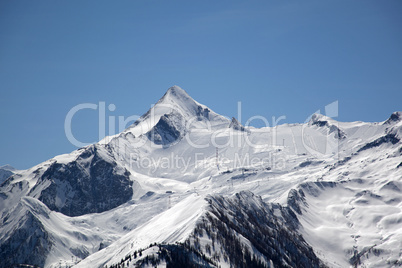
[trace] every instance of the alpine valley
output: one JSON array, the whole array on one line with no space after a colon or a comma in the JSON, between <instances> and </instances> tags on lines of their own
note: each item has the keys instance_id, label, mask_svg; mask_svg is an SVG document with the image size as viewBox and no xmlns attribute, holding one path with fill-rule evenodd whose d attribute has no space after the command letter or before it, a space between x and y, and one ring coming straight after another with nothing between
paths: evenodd
<instances>
[{"instance_id":1,"label":"alpine valley","mask_svg":"<svg viewBox=\"0 0 402 268\"><path fill-rule=\"evenodd\" d=\"M271 127L256 128L242 125L238 120L224 117L192 99L183 89L174 86L146 113L133 124L120 133L65 155L60 155L26 170L16 170L9 167L0 167L0 267L274 267L394 267L402 265L402 112L396 112L383 122L374 123L358 122L340 122L320 114L314 114L303 124L284 124Z\"/></svg>"}]
</instances>

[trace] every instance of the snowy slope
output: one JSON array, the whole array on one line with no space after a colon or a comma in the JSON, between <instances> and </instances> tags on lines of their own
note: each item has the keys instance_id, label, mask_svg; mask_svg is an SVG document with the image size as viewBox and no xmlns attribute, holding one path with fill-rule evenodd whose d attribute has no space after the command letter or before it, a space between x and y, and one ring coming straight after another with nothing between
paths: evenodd
<instances>
[{"instance_id":1,"label":"snowy slope","mask_svg":"<svg viewBox=\"0 0 402 268\"><path fill-rule=\"evenodd\" d=\"M294 214L278 205L268 205L250 192L242 192L233 196L223 197L218 195L208 196L204 199L199 196L193 194L167 211L155 217L145 224L130 232L111 246L91 256L79 263L76 267L97 267L110 266L123 263L128 267L150 264L163 265L171 262L172 256L165 257L162 250L173 247L177 250L181 249L187 260L182 263L183 267L188 267L193 264L209 267L229 267L233 266L260 267L292 266L305 267L320 267L320 261L315 255L312 248L307 245L301 236L297 234L298 222ZM136 251L141 251L142 256L136 255ZM201 257L196 259L193 254ZM171 251L169 255L173 255Z\"/></svg>"},{"instance_id":2,"label":"snowy slope","mask_svg":"<svg viewBox=\"0 0 402 268\"><path fill-rule=\"evenodd\" d=\"M143 256L165 256L165 263L174 258L174 252L180 252L199 265L229 265L229 250L213 251L205 247L213 242L203 237L195 238L199 224L208 219L207 214L229 215L259 210L262 218L274 214L278 222L288 222L282 214L290 209L296 217L297 227L289 225L282 231L301 238L291 243L310 245L314 252L309 260L315 262L314 253L329 267L345 267L357 264L367 267L390 266L402 263L400 255L402 224L401 216L402 164L402 113L396 111L386 121L377 123L355 122L341 122L315 113L307 123L260 128L245 127L235 119L230 120L194 100L181 88L174 86L146 113L136 122L121 133L104 139L98 143L49 160L27 170L17 171L0 185L0 253L8 258L1 258L0 267L20 263L49 267L79 263L80 267L99 267L106 264L116 264L135 251L146 249ZM267 267L276 261L271 255L258 248L258 242L249 233L237 230L236 240ZM236 194L240 192L262 197L242 198L243 209L235 209ZM252 228L235 222L237 218L232 215L224 228ZM195 245L196 240L203 246L199 249L190 249L182 245ZM19 247L25 247L21 254L12 254ZM216 216L214 221L217 226L224 218ZM291 265L292 261L282 254L282 260ZM26 236L31 238L31 247L26 247ZM152 242L162 246L148 247ZM211 209L210 201L216 205Z\"/></svg>"},{"instance_id":3,"label":"snowy slope","mask_svg":"<svg viewBox=\"0 0 402 268\"><path fill-rule=\"evenodd\" d=\"M13 175L17 170L11 166L9 165L5 165L0 167L0 185L9 177Z\"/></svg>"}]
</instances>

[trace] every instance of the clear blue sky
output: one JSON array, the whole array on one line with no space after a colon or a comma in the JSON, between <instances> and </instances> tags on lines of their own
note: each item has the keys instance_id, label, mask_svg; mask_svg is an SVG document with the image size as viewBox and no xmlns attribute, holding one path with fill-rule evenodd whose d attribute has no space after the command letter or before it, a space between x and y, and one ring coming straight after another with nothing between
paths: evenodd
<instances>
[{"instance_id":1,"label":"clear blue sky","mask_svg":"<svg viewBox=\"0 0 402 268\"><path fill-rule=\"evenodd\" d=\"M76 149L66 138L64 131L64 120L67 113L73 106L83 102L115 104L117 109L106 116L120 116L141 115L173 85L180 85L195 99L221 114L235 117L238 101L242 101L243 121L256 114L268 117L286 115L285 123L304 122L307 116L335 100L339 100L339 121L383 121L394 111L402 109L402 1L227 1L122 1L34 1L6 0L0 2L0 122L1 128L0 151L0 166L7 163L21 169L30 167L61 153L67 153ZM98 139L97 111L86 110L74 116L73 130L76 137L89 143Z\"/></svg>"}]
</instances>

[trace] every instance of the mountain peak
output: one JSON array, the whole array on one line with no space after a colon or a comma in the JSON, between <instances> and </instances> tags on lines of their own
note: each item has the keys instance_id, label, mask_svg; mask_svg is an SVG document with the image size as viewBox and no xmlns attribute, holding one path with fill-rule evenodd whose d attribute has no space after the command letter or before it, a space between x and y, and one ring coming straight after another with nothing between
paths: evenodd
<instances>
[{"instance_id":1,"label":"mountain peak","mask_svg":"<svg viewBox=\"0 0 402 268\"><path fill-rule=\"evenodd\" d=\"M386 124L392 124L392 123L401 121L402 117L402 112L398 111L394 112L393 112L389 118L383 123Z\"/></svg>"},{"instance_id":2,"label":"mountain peak","mask_svg":"<svg viewBox=\"0 0 402 268\"><path fill-rule=\"evenodd\" d=\"M166 102L170 103L174 102L187 102L191 101L194 102L194 101L188 94L185 90L180 87L176 85L175 85L171 87L170 87L160 100L160 102Z\"/></svg>"},{"instance_id":3,"label":"mountain peak","mask_svg":"<svg viewBox=\"0 0 402 268\"><path fill-rule=\"evenodd\" d=\"M8 164L7 164L3 166L0 166L0 169L12 171L15 171L16 169L10 165Z\"/></svg>"},{"instance_id":4,"label":"mountain peak","mask_svg":"<svg viewBox=\"0 0 402 268\"><path fill-rule=\"evenodd\" d=\"M206 106L200 104L193 99L189 95L185 90L180 87L175 85L169 88L159 101L158 101L153 108L156 115L157 114L161 113L160 115L172 113L170 112L175 111L180 114L185 118L189 119L193 116L198 116L199 110L208 109Z\"/></svg>"},{"instance_id":5,"label":"mountain peak","mask_svg":"<svg viewBox=\"0 0 402 268\"><path fill-rule=\"evenodd\" d=\"M329 118L330 120L330 118L326 116L319 113L315 113L311 116L310 121L310 122L315 123L321 121L328 121Z\"/></svg>"},{"instance_id":6,"label":"mountain peak","mask_svg":"<svg viewBox=\"0 0 402 268\"><path fill-rule=\"evenodd\" d=\"M175 85L171 87L166 91L172 94L187 94L185 90L180 87L176 85Z\"/></svg>"},{"instance_id":7,"label":"mountain peak","mask_svg":"<svg viewBox=\"0 0 402 268\"><path fill-rule=\"evenodd\" d=\"M166 92L152 108L128 128L130 132L137 136L144 134L152 130L162 117L162 123L167 123L167 121L179 118L181 119L178 121L191 122L191 127L206 128L207 126L206 122L208 122L208 126L213 128L229 124L228 120L224 117L214 112L206 106L199 103L189 96L185 90L175 84L166 91ZM176 122L169 122L176 126Z\"/></svg>"},{"instance_id":8,"label":"mountain peak","mask_svg":"<svg viewBox=\"0 0 402 268\"><path fill-rule=\"evenodd\" d=\"M346 134L343 130L338 127L338 122L333 119L327 116L318 113L314 113L311 117L308 123L310 125L314 125L320 127L325 127L329 129L329 133L335 133L335 138L338 139L342 139L346 138Z\"/></svg>"}]
</instances>

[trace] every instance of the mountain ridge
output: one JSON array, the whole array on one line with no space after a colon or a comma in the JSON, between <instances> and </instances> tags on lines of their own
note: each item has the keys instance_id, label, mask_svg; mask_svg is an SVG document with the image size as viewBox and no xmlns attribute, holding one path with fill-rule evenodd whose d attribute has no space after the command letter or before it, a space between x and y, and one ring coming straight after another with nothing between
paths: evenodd
<instances>
[{"instance_id":1,"label":"mountain ridge","mask_svg":"<svg viewBox=\"0 0 402 268\"><path fill-rule=\"evenodd\" d=\"M23 264L56 267L61 263L80 266L92 262L97 267L119 264L130 252L132 268L134 253L146 249L140 263L159 258L161 264L177 259L177 252L181 252L192 266L199 262L212 266L234 267L246 267L252 263L269 267L295 263L286 251L287 245L269 239L264 242L267 248L277 248L271 253L258 245L258 240L250 231L255 225L263 233L267 215L286 226L284 230L278 225L273 229L295 239L288 241L311 257L304 259L305 267L320 265L332 267L344 267L349 265L386 266L391 263L400 264L402 260L395 248L401 248L402 226L400 226L402 210L399 205L402 200L400 166L402 162L402 125L399 112L395 112L385 121L376 123L354 122L340 122L322 115L315 115L305 123L262 128L245 128L235 119L231 121L192 99L183 89L176 86L170 88L160 100L134 124L118 134L65 155L57 156L26 170L17 170L0 185L0 246L7 254L1 266ZM233 243L233 249L247 249L249 253L241 255L224 246L224 238L220 238L222 251L213 250L211 237L220 237L215 231L221 228L237 232L236 238L226 238ZM24 246L21 231L34 241L41 241L38 247L26 248L24 256L13 254L15 245ZM198 226L202 217L214 230ZM241 256L242 264L234 262L234 256ZM327 230L328 236L323 235L319 230ZM207 214L213 211L215 216L208 218ZM338 232L345 243L336 238ZM100 264L97 259L108 259ZM325 200L333 200L335 206ZM216 205L211 209L209 201Z\"/></svg>"}]
</instances>

